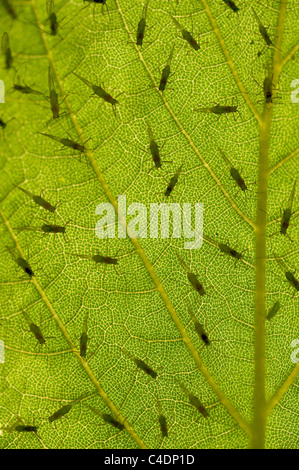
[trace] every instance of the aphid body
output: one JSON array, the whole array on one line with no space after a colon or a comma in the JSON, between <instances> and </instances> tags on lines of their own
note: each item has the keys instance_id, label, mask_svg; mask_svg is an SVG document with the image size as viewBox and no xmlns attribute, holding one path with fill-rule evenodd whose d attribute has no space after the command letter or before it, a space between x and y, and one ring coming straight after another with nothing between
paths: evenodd
<instances>
[{"instance_id":1,"label":"aphid body","mask_svg":"<svg viewBox=\"0 0 299 470\"><path fill-rule=\"evenodd\" d=\"M167 197L169 197L176 185L180 174L183 166L183 163L179 168L175 174L171 179L164 194Z\"/></svg>"},{"instance_id":2,"label":"aphid body","mask_svg":"<svg viewBox=\"0 0 299 470\"><path fill-rule=\"evenodd\" d=\"M180 387L187 396L191 405L195 407L205 418L208 418L210 416L209 413L201 402L196 396L189 392L189 391L184 385L179 382L178 383Z\"/></svg>"},{"instance_id":3,"label":"aphid body","mask_svg":"<svg viewBox=\"0 0 299 470\"><path fill-rule=\"evenodd\" d=\"M6 247L8 251L9 251L11 255L13 260L18 264L18 266L22 268L24 272L28 275L30 279L34 276L34 273L28 262L23 258L22 257L18 257L14 254L13 250L9 247Z\"/></svg>"},{"instance_id":4,"label":"aphid body","mask_svg":"<svg viewBox=\"0 0 299 470\"><path fill-rule=\"evenodd\" d=\"M191 404L193 406L206 418L210 417L209 413L199 399L194 395L190 393L188 393L188 397Z\"/></svg>"},{"instance_id":5,"label":"aphid body","mask_svg":"<svg viewBox=\"0 0 299 470\"><path fill-rule=\"evenodd\" d=\"M288 269L286 265L282 259L278 258L276 254L274 252L274 256L277 262L278 263L285 274L285 276L288 282L294 287L296 291L299 291L299 281L295 278L294 274L290 271Z\"/></svg>"},{"instance_id":6,"label":"aphid body","mask_svg":"<svg viewBox=\"0 0 299 470\"><path fill-rule=\"evenodd\" d=\"M55 235L59 233L63 234L65 241L67 242L65 235L66 231L66 227L70 221L69 221L64 225L66 226L62 226L55 224L44 224L40 227L32 226L21 226L15 227L16 230L23 231L28 231L43 232L43 236L44 236L51 233Z\"/></svg>"},{"instance_id":7,"label":"aphid body","mask_svg":"<svg viewBox=\"0 0 299 470\"><path fill-rule=\"evenodd\" d=\"M173 55L174 47L174 45L173 44L169 57L165 66L162 71L162 74L159 85L159 90L163 93L165 90L170 73L170 68Z\"/></svg>"},{"instance_id":8,"label":"aphid body","mask_svg":"<svg viewBox=\"0 0 299 470\"><path fill-rule=\"evenodd\" d=\"M50 27L50 34L54 36L56 36L58 32L59 26L56 13L55 14L54 7L54 0L47 0L47 7L48 19Z\"/></svg>"},{"instance_id":9,"label":"aphid body","mask_svg":"<svg viewBox=\"0 0 299 470\"><path fill-rule=\"evenodd\" d=\"M48 126L53 120L57 120L61 116L60 111L60 105L58 99L58 94L55 89L54 83L54 79L50 66L48 69L48 80L49 96L50 106L52 113L52 117L47 123ZM65 97L61 103L63 102L66 97L65 95ZM61 114L65 114L67 112L65 112Z\"/></svg>"},{"instance_id":10,"label":"aphid body","mask_svg":"<svg viewBox=\"0 0 299 470\"><path fill-rule=\"evenodd\" d=\"M17 16L15 11L9 0L2 0L2 2L7 11L11 16L11 17L15 19Z\"/></svg>"},{"instance_id":11,"label":"aphid body","mask_svg":"<svg viewBox=\"0 0 299 470\"><path fill-rule=\"evenodd\" d=\"M32 432L37 433L37 429L39 429L35 426L27 425L17 425L14 429L15 431L20 432Z\"/></svg>"},{"instance_id":12,"label":"aphid body","mask_svg":"<svg viewBox=\"0 0 299 470\"><path fill-rule=\"evenodd\" d=\"M128 352L123 349L122 350L134 363L135 361L136 366L148 375L155 379L157 377L157 373L149 366L142 360L132 355Z\"/></svg>"},{"instance_id":13,"label":"aphid body","mask_svg":"<svg viewBox=\"0 0 299 470\"><path fill-rule=\"evenodd\" d=\"M92 412L101 417L105 422L118 429L121 431L124 429L124 425L117 420L112 416L110 414L104 413L101 412L91 405L85 404L85 406L89 408Z\"/></svg>"},{"instance_id":14,"label":"aphid body","mask_svg":"<svg viewBox=\"0 0 299 470\"><path fill-rule=\"evenodd\" d=\"M142 16L137 26L136 43L137 46L142 46L145 32L146 24L147 9L148 9L149 0L146 0L146 1L143 8Z\"/></svg>"},{"instance_id":15,"label":"aphid body","mask_svg":"<svg viewBox=\"0 0 299 470\"><path fill-rule=\"evenodd\" d=\"M144 372L150 376L155 379L157 377L157 373L149 366L143 361L141 359L135 358L133 359L138 368L139 368L144 371Z\"/></svg>"},{"instance_id":16,"label":"aphid body","mask_svg":"<svg viewBox=\"0 0 299 470\"><path fill-rule=\"evenodd\" d=\"M15 422L10 426L3 428L1 428L5 431L10 432L14 432L16 431L20 433L23 432L32 432L37 433L38 428L35 426L30 425L26 425L23 421L21 417L17 416L17 422ZM18 424L19 421L22 424Z\"/></svg>"},{"instance_id":17,"label":"aphid body","mask_svg":"<svg viewBox=\"0 0 299 470\"><path fill-rule=\"evenodd\" d=\"M230 169L230 172L231 176L239 188L244 192L249 189L248 188L247 185L246 185L244 180L237 169L232 166L232 164L221 149L219 149L220 152L223 158L227 165Z\"/></svg>"},{"instance_id":18,"label":"aphid body","mask_svg":"<svg viewBox=\"0 0 299 470\"><path fill-rule=\"evenodd\" d=\"M220 251L236 259L240 259L242 258L242 254L231 248L228 245L221 243L218 244Z\"/></svg>"},{"instance_id":19,"label":"aphid body","mask_svg":"<svg viewBox=\"0 0 299 470\"><path fill-rule=\"evenodd\" d=\"M252 6L252 9L255 17L258 24L259 29L260 33L262 36L266 44L269 46L273 45L273 43L269 36L267 31L265 27L262 24L255 11Z\"/></svg>"},{"instance_id":20,"label":"aphid body","mask_svg":"<svg viewBox=\"0 0 299 470\"><path fill-rule=\"evenodd\" d=\"M60 233L61 233L65 234L66 230L66 226L61 226L54 224L43 224L41 227L41 229L45 234L50 233L55 233L53 234Z\"/></svg>"},{"instance_id":21,"label":"aphid body","mask_svg":"<svg viewBox=\"0 0 299 470\"><path fill-rule=\"evenodd\" d=\"M29 191L20 187L16 185L15 186L23 192L29 197L37 204L41 207L42 207L52 213L54 213L57 207L58 206L53 206L47 201L40 196L35 195Z\"/></svg>"},{"instance_id":22,"label":"aphid body","mask_svg":"<svg viewBox=\"0 0 299 470\"><path fill-rule=\"evenodd\" d=\"M290 220L293 214L292 211L292 206L295 193L296 184L295 180L292 190L288 201L287 208L283 211L280 228L280 233L284 235L288 234L287 233L287 230L289 226L290 222Z\"/></svg>"},{"instance_id":23,"label":"aphid body","mask_svg":"<svg viewBox=\"0 0 299 470\"><path fill-rule=\"evenodd\" d=\"M87 329L88 313L86 313L84 321L82 335L81 333L80 340L80 355L83 359L84 358L86 357L87 347L88 338L87 333Z\"/></svg>"},{"instance_id":24,"label":"aphid body","mask_svg":"<svg viewBox=\"0 0 299 470\"><path fill-rule=\"evenodd\" d=\"M160 428L163 438L166 437L168 437L168 431L167 420L165 416L164 416L162 412L162 408L160 403L157 399L157 405L159 416L158 420L159 422Z\"/></svg>"},{"instance_id":25,"label":"aphid body","mask_svg":"<svg viewBox=\"0 0 299 470\"><path fill-rule=\"evenodd\" d=\"M86 398L95 395L95 393L93 392L91 393L87 392L75 399L70 403L66 405L65 405L51 415L48 419L49 422L53 422L59 419L67 414L71 410L73 406L79 402L84 398Z\"/></svg>"},{"instance_id":26,"label":"aphid body","mask_svg":"<svg viewBox=\"0 0 299 470\"><path fill-rule=\"evenodd\" d=\"M109 265L118 265L118 259L107 256L103 256L98 254L96 255L89 255L79 254L73 253L74 256L77 256L83 259L87 259L92 260L96 263L104 264Z\"/></svg>"},{"instance_id":27,"label":"aphid body","mask_svg":"<svg viewBox=\"0 0 299 470\"><path fill-rule=\"evenodd\" d=\"M5 129L7 125L7 122L3 121L2 117L1 119L0 117L0 127L3 129Z\"/></svg>"},{"instance_id":28,"label":"aphid body","mask_svg":"<svg viewBox=\"0 0 299 470\"><path fill-rule=\"evenodd\" d=\"M265 102L268 104L273 103L272 96L273 96L272 85L272 78L271 78L268 76L266 76L263 83L263 94L264 92Z\"/></svg>"},{"instance_id":29,"label":"aphid body","mask_svg":"<svg viewBox=\"0 0 299 470\"><path fill-rule=\"evenodd\" d=\"M161 432L163 437L168 437L168 432L167 421L164 415L160 414L159 417L159 421Z\"/></svg>"},{"instance_id":30,"label":"aphid body","mask_svg":"<svg viewBox=\"0 0 299 470\"><path fill-rule=\"evenodd\" d=\"M45 344L45 339L42 333L40 328L35 324L33 323L26 312L22 311L22 313L25 319L29 326L30 330L39 343L41 345Z\"/></svg>"},{"instance_id":31,"label":"aphid body","mask_svg":"<svg viewBox=\"0 0 299 470\"><path fill-rule=\"evenodd\" d=\"M293 273L289 271L288 271L284 273L289 283L298 291L299 291L299 281L295 278Z\"/></svg>"},{"instance_id":32,"label":"aphid body","mask_svg":"<svg viewBox=\"0 0 299 470\"><path fill-rule=\"evenodd\" d=\"M194 38L191 34L190 32L183 28L180 24L173 16L169 14L169 15L173 21L176 27L181 31L183 39L191 46L191 48L197 51L200 49L200 45Z\"/></svg>"},{"instance_id":33,"label":"aphid body","mask_svg":"<svg viewBox=\"0 0 299 470\"><path fill-rule=\"evenodd\" d=\"M226 5L234 12L236 13L240 10L233 1L234 0L223 0Z\"/></svg>"},{"instance_id":34,"label":"aphid body","mask_svg":"<svg viewBox=\"0 0 299 470\"><path fill-rule=\"evenodd\" d=\"M266 317L267 320L271 320L276 314L279 311L280 307L280 302L278 301L277 300L269 311Z\"/></svg>"},{"instance_id":35,"label":"aphid body","mask_svg":"<svg viewBox=\"0 0 299 470\"><path fill-rule=\"evenodd\" d=\"M5 122L1 117L0 119L0 127L1 127L3 131L3 135L8 123L14 119L16 118L12 118Z\"/></svg>"},{"instance_id":36,"label":"aphid body","mask_svg":"<svg viewBox=\"0 0 299 470\"><path fill-rule=\"evenodd\" d=\"M61 408L52 414L48 419L50 423L55 421L66 415L71 409L73 405L74 404L67 404L69 405L65 405Z\"/></svg>"},{"instance_id":37,"label":"aphid body","mask_svg":"<svg viewBox=\"0 0 299 470\"><path fill-rule=\"evenodd\" d=\"M114 108L119 102L108 93L100 86L92 84L90 81L81 76L74 72L73 72L77 77L93 90L94 94L95 94L105 101L111 104L113 108L114 113L115 113L115 109Z\"/></svg>"},{"instance_id":38,"label":"aphid body","mask_svg":"<svg viewBox=\"0 0 299 470\"><path fill-rule=\"evenodd\" d=\"M9 37L7 32L4 32L2 36L1 44L1 48L3 55L4 53L5 59L6 69L10 69L12 65L13 59L9 41Z\"/></svg>"},{"instance_id":39,"label":"aphid body","mask_svg":"<svg viewBox=\"0 0 299 470\"><path fill-rule=\"evenodd\" d=\"M34 94L43 95L43 93L33 89L30 87L26 85L14 84L13 87L14 91L18 91L22 93L23 94Z\"/></svg>"},{"instance_id":40,"label":"aphid body","mask_svg":"<svg viewBox=\"0 0 299 470\"><path fill-rule=\"evenodd\" d=\"M102 415L102 419L107 423L120 430L122 430L124 429L124 425L118 421L112 416L106 413L103 413Z\"/></svg>"},{"instance_id":41,"label":"aphid body","mask_svg":"<svg viewBox=\"0 0 299 470\"><path fill-rule=\"evenodd\" d=\"M187 276L188 280L194 289L202 296L204 296L206 293L203 286L200 282L197 277L194 273L190 272L186 264L178 254L177 255L179 260L182 266L183 266L187 273Z\"/></svg>"},{"instance_id":42,"label":"aphid body","mask_svg":"<svg viewBox=\"0 0 299 470\"><path fill-rule=\"evenodd\" d=\"M198 320L197 321L196 317L188 305L188 310L193 321L195 330L198 335L207 347L208 346L210 345L210 341L207 334L205 330Z\"/></svg>"},{"instance_id":43,"label":"aphid body","mask_svg":"<svg viewBox=\"0 0 299 470\"><path fill-rule=\"evenodd\" d=\"M60 138L53 135L44 133L38 132L40 134L48 137L62 144L64 148L65 147L72 148L73 150L77 150L81 153L83 153L87 150L85 146L79 143L67 138Z\"/></svg>"},{"instance_id":44,"label":"aphid body","mask_svg":"<svg viewBox=\"0 0 299 470\"><path fill-rule=\"evenodd\" d=\"M150 142L150 151L156 168L161 168L162 164L161 165L161 160L160 155L159 148L154 138L152 130L149 124L147 123L148 134Z\"/></svg>"},{"instance_id":45,"label":"aphid body","mask_svg":"<svg viewBox=\"0 0 299 470\"><path fill-rule=\"evenodd\" d=\"M239 112L237 106L222 106L218 104L212 107L205 107L194 109L195 112L204 113L211 113L221 116L219 115L234 113Z\"/></svg>"},{"instance_id":46,"label":"aphid body","mask_svg":"<svg viewBox=\"0 0 299 470\"><path fill-rule=\"evenodd\" d=\"M239 172L236 168L231 167L230 172L231 175L234 180L239 187L244 193L247 189L248 191L248 187L246 185L244 180L241 176Z\"/></svg>"}]
</instances>

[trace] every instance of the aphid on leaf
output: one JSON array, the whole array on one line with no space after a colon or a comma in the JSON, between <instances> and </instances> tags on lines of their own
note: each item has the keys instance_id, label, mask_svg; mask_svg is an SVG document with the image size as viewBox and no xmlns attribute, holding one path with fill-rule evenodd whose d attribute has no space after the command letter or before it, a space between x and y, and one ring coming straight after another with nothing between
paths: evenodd
<instances>
[{"instance_id":1,"label":"aphid on leaf","mask_svg":"<svg viewBox=\"0 0 299 470\"><path fill-rule=\"evenodd\" d=\"M48 234L53 232L54 236L59 233L63 234L63 236L65 240L66 243L68 241L67 240L65 236L66 231L66 227L70 221L69 221L64 225L66 226L62 226L54 224L44 224L40 227L30 226L21 226L15 227L16 230L23 231L30 231L43 232L43 236L47 235Z\"/></svg>"},{"instance_id":2,"label":"aphid on leaf","mask_svg":"<svg viewBox=\"0 0 299 470\"><path fill-rule=\"evenodd\" d=\"M53 422L59 419L67 414L71 409L73 405L74 404L67 404L69 405L65 405L61 408L55 412L49 417L48 418L49 422Z\"/></svg>"},{"instance_id":3,"label":"aphid on leaf","mask_svg":"<svg viewBox=\"0 0 299 470\"><path fill-rule=\"evenodd\" d=\"M218 119L220 119L221 115L224 115L238 112L240 115L240 113L237 106L223 106L218 104L212 107L207 107L197 108L193 110L194 112L201 113L210 113L214 114L219 115Z\"/></svg>"},{"instance_id":4,"label":"aphid on leaf","mask_svg":"<svg viewBox=\"0 0 299 470\"><path fill-rule=\"evenodd\" d=\"M282 259L278 258L276 254L274 254L274 256L277 262L278 263L285 274L285 276L287 280L291 285L291 286L295 288L295 291L298 291L299 291L299 281L295 278L294 274L290 271L288 269L286 265ZM294 291L294 296L295 294L295 292Z\"/></svg>"},{"instance_id":5,"label":"aphid on leaf","mask_svg":"<svg viewBox=\"0 0 299 470\"><path fill-rule=\"evenodd\" d=\"M32 88L24 84L25 85L22 85L14 83L13 86L13 91L18 91L23 94L31 94L44 95L43 93ZM18 70L22 67L23 63L19 68Z\"/></svg>"},{"instance_id":6,"label":"aphid on leaf","mask_svg":"<svg viewBox=\"0 0 299 470\"><path fill-rule=\"evenodd\" d=\"M232 163L229 160L221 149L219 149L220 152L225 162L229 168L230 170L230 174L233 179L238 187L245 193L246 190L248 190L248 188L244 180L237 169L233 167Z\"/></svg>"},{"instance_id":7,"label":"aphid on leaf","mask_svg":"<svg viewBox=\"0 0 299 470\"><path fill-rule=\"evenodd\" d=\"M193 50L197 51L200 49L200 45L194 38L191 34L190 32L189 32L181 26L179 22L171 15L169 13L169 15L173 21L176 27L181 31L183 39L190 45Z\"/></svg>"},{"instance_id":8,"label":"aphid on leaf","mask_svg":"<svg viewBox=\"0 0 299 470\"><path fill-rule=\"evenodd\" d=\"M91 96L97 95L98 96L106 102L111 104L113 109L114 114L116 115L115 108L115 106L120 103L108 93L100 86L92 84L90 81L84 78L77 74L78 73L73 72L74 76L75 75L90 88L94 91L94 95Z\"/></svg>"},{"instance_id":9,"label":"aphid on leaf","mask_svg":"<svg viewBox=\"0 0 299 470\"><path fill-rule=\"evenodd\" d=\"M160 403L157 399L157 405L159 416L158 420L159 420L160 429L162 434L163 438L168 437L168 430L167 421L166 417L162 414L162 408Z\"/></svg>"},{"instance_id":10,"label":"aphid on leaf","mask_svg":"<svg viewBox=\"0 0 299 470\"><path fill-rule=\"evenodd\" d=\"M295 193L296 184L295 180L294 183L288 202L287 207L283 212L281 222L280 233L284 235L287 235L287 230L289 226L290 220L292 216L295 213L292 213L292 206Z\"/></svg>"},{"instance_id":11,"label":"aphid on leaf","mask_svg":"<svg viewBox=\"0 0 299 470\"><path fill-rule=\"evenodd\" d=\"M87 313L86 313L83 326L83 330L80 337L80 355L83 359L84 358L86 357L87 347L88 338L87 333L87 323L89 314Z\"/></svg>"},{"instance_id":12,"label":"aphid on leaf","mask_svg":"<svg viewBox=\"0 0 299 470\"><path fill-rule=\"evenodd\" d=\"M223 243L220 243L214 240L207 235L205 234L204 239L216 247L223 253L233 258L237 261L237 260L241 260L243 258L242 253L247 250L243 250L242 252L239 252L232 248L228 245Z\"/></svg>"},{"instance_id":13,"label":"aphid on leaf","mask_svg":"<svg viewBox=\"0 0 299 470\"><path fill-rule=\"evenodd\" d=\"M60 409L55 412L49 417L48 416L48 420L50 423L55 421L61 418L67 414L68 414L72 407L82 400L84 398L86 398L95 395L94 391L91 393L87 392L75 399L70 403L61 407Z\"/></svg>"},{"instance_id":14,"label":"aphid on leaf","mask_svg":"<svg viewBox=\"0 0 299 470\"><path fill-rule=\"evenodd\" d=\"M54 79L51 70L50 66L48 69L48 77L49 97L50 105L52 113L52 118L47 122L47 126L54 120L60 119L58 118L67 112L63 112L61 115L60 113L60 106L63 102L65 100L66 96L65 96L61 102L60 104L58 101L58 95L56 91L55 92Z\"/></svg>"},{"instance_id":15,"label":"aphid on leaf","mask_svg":"<svg viewBox=\"0 0 299 470\"><path fill-rule=\"evenodd\" d=\"M162 71L162 74L159 85L159 90L163 93L165 90L170 74L170 68L174 50L175 44L174 44L172 48L166 64Z\"/></svg>"},{"instance_id":16,"label":"aphid on leaf","mask_svg":"<svg viewBox=\"0 0 299 470\"><path fill-rule=\"evenodd\" d=\"M194 324L194 327L196 332L205 345L208 346L210 345L210 341L206 332L202 325L199 322L192 311L188 305L188 310Z\"/></svg>"},{"instance_id":17,"label":"aphid on leaf","mask_svg":"<svg viewBox=\"0 0 299 470\"><path fill-rule=\"evenodd\" d=\"M257 22L258 23L259 31L263 39L267 46L272 46L277 48L278 49L273 43L271 39L268 34L267 30L266 29L261 22L257 15L255 11L252 6L252 9ZM263 55L263 50L258 52L258 57L261 57L262 53Z\"/></svg>"},{"instance_id":18,"label":"aphid on leaf","mask_svg":"<svg viewBox=\"0 0 299 470\"><path fill-rule=\"evenodd\" d=\"M43 93L33 89L30 87L26 85L23 86L19 84L14 84L13 87L14 91L18 91L24 94L34 94L43 95Z\"/></svg>"},{"instance_id":19,"label":"aphid on leaf","mask_svg":"<svg viewBox=\"0 0 299 470\"><path fill-rule=\"evenodd\" d=\"M12 66L13 59L9 41L9 37L7 32L4 32L2 36L1 45L1 50L5 57L5 61L6 69L10 69Z\"/></svg>"},{"instance_id":20,"label":"aphid on leaf","mask_svg":"<svg viewBox=\"0 0 299 470\"><path fill-rule=\"evenodd\" d=\"M8 123L14 119L15 119L14 117L5 122L1 117L0 120L0 126L2 129L3 137L5 140L4 133Z\"/></svg>"},{"instance_id":21,"label":"aphid on leaf","mask_svg":"<svg viewBox=\"0 0 299 470\"><path fill-rule=\"evenodd\" d=\"M174 189L178 181L179 176L181 172L183 165L183 163L179 168L175 174L171 179L164 194L168 198Z\"/></svg>"},{"instance_id":22,"label":"aphid on leaf","mask_svg":"<svg viewBox=\"0 0 299 470\"><path fill-rule=\"evenodd\" d=\"M50 29L50 34L54 36L56 36L58 33L59 26L56 13L55 12L54 0L47 0L47 10L48 18Z\"/></svg>"},{"instance_id":23,"label":"aphid on leaf","mask_svg":"<svg viewBox=\"0 0 299 470\"><path fill-rule=\"evenodd\" d=\"M46 341L42 333L40 328L35 324L33 323L28 315L25 311L22 311L22 313L25 319L29 326L31 332L34 336L40 345L44 345Z\"/></svg>"},{"instance_id":24,"label":"aphid on leaf","mask_svg":"<svg viewBox=\"0 0 299 470\"><path fill-rule=\"evenodd\" d=\"M292 214L292 206L295 193L296 184L296 180L295 179L293 187L291 191L287 205L287 208L283 211L281 220L280 225L280 231L274 233L270 236L277 234L275 233L280 233L287 236L291 241L293 241L290 237L287 232L287 230L289 226L292 215L293 216L294 212ZM297 216L293 217L294 219Z\"/></svg>"},{"instance_id":25,"label":"aphid on leaf","mask_svg":"<svg viewBox=\"0 0 299 470\"><path fill-rule=\"evenodd\" d=\"M20 257L17 257L14 252L10 247L6 246L6 248L9 252L11 254L12 258L18 265L18 266L22 268L25 273L26 274L28 275L30 279L34 276L34 273L28 262L24 258Z\"/></svg>"},{"instance_id":26,"label":"aphid on leaf","mask_svg":"<svg viewBox=\"0 0 299 470\"><path fill-rule=\"evenodd\" d=\"M136 366L148 375L155 379L157 377L157 373L149 366L142 360L132 355L128 352L122 348L121 349L136 365Z\"/></svg>"},{"instance_id":27,"label":"aphid on leaf","mask_svg":"<svg viewBox=\"0 0 299 470\"><path fill-rule=\"evenodd\" d=\"M38 132L40 134L48 137L62 144L63 146L61 150L65 147L67 147L80 152L80 161L81 159L81 154L88 150L85 146L85 145L90 139L90 138L86 140L83 144L76 142L71 139L67 138L61 138L50 134Z\"/></svg>"},{"instance_id":28,"label":"aphid on leaf","mask_svg":"<svg viewBox=\"0 0 299 470\"><path fill-rule=\"evenodd\" d=\"M118 421L112 416L109 414L100 412L99 410L92 406L88 404L85 404L85 406L89 408L92 412L98 416L100 416L105 422L118 429L121 431L124 429L124 425Z\"/></svg>"},{"instance_id":29,"label":"aphid on leaf","mask_svg":"<svg viewBox=\"0 0 299 470\"><path fill-rule=\"evenodd\" d=\"M236 260L239 259L239 261L242 257L242 253L240 253L235 250L231 248L228 245L221 243L218 244L220 251L236 259Z\"/></svg>"},{"instance_id":30,"label":"aphid on leaf","mask_svg":"<svg viewBox=\"0 0 299 470\"><path fill-rule=\"evenodd\" d=\"M38 428L36 426L26 425L18 425L15 427L15 431L20 432L32 432L36 433Z\"/></svg>"},{"instance_id":31,"label":"aphid on leaf","mask_svg":"<svg viewBox=\"0 0 299 470\"><path fill-rule=\"evenodd\" d=\"M124 428L124 425L118 421L112 416L106 413L103 413L102 415L102 419L107 423L120 430L121 432Z\"/></svg>"},{"instance_id":32,"label":"aphid on leaf","mask_svg":"<svg viewBox=\"0 0 299 470\"><path fill-rule=\"evenodd\" d=\"M64 18L62 18L59 22L55 11L55 9L54 0L47 0L47 4L46 5L48 17L46 19L44 23L47 22L49 23L50 32L46 31L45 30L41 28L33 22L29 20L28 21L36 27L46 34L53 36L58 36L62 39L58 31L62 28L61 23L62 22ZM70 20L63 24L65 25L72 21L74 17L73 16Z\"/></svg>"},{"instance_id":33,"label":"aphid on leaf","mask_svg":"<svg viewBox=\"0 0 299 470\"><path fill-rule=\"evenodd\" d=\"M160 155L160 153L158 145L154 139L153 132L148 122L147 124L148 133L150 144L150 146L149 146L152 157L153 163L154 161L154 166L150 169L148 173L150 173L150 171L156 167L156 168L160 168L162 167L162 163ZM167 161L163 161L166 163L171 163L173 162Z\"/></svg>"},{"instance_id":34,"label":"aphid on leaf","mask_svg":"<svg viewBox=\"0 0 299 470\"><path fill-rule=\"evenodd\" d=\"M142 46L145 32L146 24L147 11L149 2L149 0L146 0L143 7L142 16L138 24L137 28L136 41L136 45L138 46Z\"/></svg>"},{"instance_id":35,"label":"aphid on leaf","mask_svg":"<svg viewBox=\"0 0 299 470\"><path fill-rule=\"evenodd\" d=\"M223 0L226 5L234 12L236 13L240 10L233 1L234 0Z\"/></svg>"},{"instance_id":36,"label":"aphid on leaf","mask_svg":"<svg viewBox=\"0 0 299 470\"><path fill-rule=\"evenodd\" d=\"M259 29L260 33L264 40L267 45L270 46L272 45L273 47L273 43L269 36L267 31L265 27L262 24L253 7L252 8L253 12L255 17L258 24Z\"/></svg>"},{"instance_id":37,"label":"aphid on leaf","mask_svg":"<svg viewBox=\"0 0 299 470\"><path fill-rule=\"evenodd\" d=\"M50 30L50 35L54 36L58 35L61 37L58 32L61 27L60 25L62 21L65 18L62 18L59 23L57 17L55 10L54 0L47 0L47 12L48 16L47 21L49 22ZM73 16L70 20L65 23L64 22L64 26L73 20Z\"/></svg>"},{"instance_id":38,"label":"aphid on leaf","mask_svg":"<svg viewBox=\"0 0 299 470\"><path fill-rule=\"evenodd\" d=\"M293 273L289 271L288 270L285 274L286 278L291 285L298 291L299 291L299 281L295 278Z\"/></svg>"},{"instance_id":39,"label":"aphid on leaf","mask_svg":"<svg viewBox=\"0 0 299 470\"><path fill-rule=\"evenodd\" d=\"M5 431L10 432L15 432L23 433L21 432L28 433L33 432L37 434L38 427L30 425L26 425L23 421L18 415L17 418L18 421L14 422L11 426L5 428L1 428ZM18 424L19 421L22 424Z\"/></svg>"},{"instance_id":40,"label":"aphid on leaf","mask_svg":"<svg viewBox=\"0 0 299 470\"><path fill-rule=\"evenodd\" d=\"M55 206L53 206L47 201L40 196L35 195L29 191L20 187L16 185L13 185L23 192L29 197L38 205L48 211L52 213L54 213L56 210L58 206L58 204Z\"/></svg>"},{"instance_id":41,"label":"aphid on leaf","mask_svg":"<svg viewBox=\"0 0 299 470\"><path fill-rule=\"evenodd\" d=\"M2 2L7 11L10 15L11 17L15 19L17 16L16 12L15 11L9 0L2 0Z\"/></svg>"},{"instance_id":42,"label":"aphid on leaf","mask_svg":"<svg viewBox=\"0 0 299 470\"><path fill-rule=\"evenodd\" d=\"M267 320L271 320L276 314L279 311L280 307L280 302L278 301L277 300L267 314L266 318Z\"/></svg>"},{"instance_id":43,"label":"aphid on leaf","mask_svg":"<svg viewBox=\"0 0 299 470\"><path fill-rule=\"evenodd\" d=\"M210 416L209 413L201 402L196 396L189 392L187 388L182 384L179 381L178 383L179 385L182 390L187 396L191 405L195 407L205 418L208 418Z\"/></svg>"},{"instance_id":44,"label":"aphid on leaf","mask_svg":"<svg viewBox=\"0 0 299 470\"><path fill-rule=\"evenodd\" d=\"M189 270L186 264L179 255L177 252L177 254L178 258L181 264L187 273L187 276L188 280L194 289L202 296L204 296L206 293L203 286L199 281L196 275L190 271Z\"/></svg>"},{"instance_id":45,"label":"aphid on leaf","mask_svg":"<svg viewBox=\"0 0 299 470\"><path fill-rule=\"evenodd\" d=\"M273 94L272 83L272 78L271 78L268 76L266 76L263 83L263 91L265 99L266 104L274 103L273 102L272 98Z\"/></svg>"},{"instance_id":46,"label":"aphid on leaf","mask_svg":"<svg viewBox=\"0 0 299 470\"><path fill-rule=\"evenodd\" d=\"M0 119L0 127L4 130L7 126L8 123L14 119L16 118L12 118L5 122L1 117Z\"/></svg>"},{"instance_id":47,"label":"aphid on leaf","mask_svg":"<svg viewBox=\"0 0 299 470\"><path fill-rule=\"evenodd\" d=\"M115 266L118 265L118 260L117 258L113 258L109 256L104 256L99 254L95 255L88 255L72 253L73 255L83 259L86 259L94 261L96 264L113 265L117 273Z\"/></svg>"},{"instance_id":48,"label":"aphid on leaf","mask_svg":"<svg viewBox=\"0 0 299 470\"><path fill-rule=\"evenodd\" d=\"M268 72L264 79L262 87L253 77L253 78L256 83L263 88L264 100L261 102L265 102L267 104L272 104L273 102L273 91L278 89L273 87L272 78L273 80L273 73L271 76L269 70ZM262 101L257 101L260 102Z\"/></svg>"}]
</instances>

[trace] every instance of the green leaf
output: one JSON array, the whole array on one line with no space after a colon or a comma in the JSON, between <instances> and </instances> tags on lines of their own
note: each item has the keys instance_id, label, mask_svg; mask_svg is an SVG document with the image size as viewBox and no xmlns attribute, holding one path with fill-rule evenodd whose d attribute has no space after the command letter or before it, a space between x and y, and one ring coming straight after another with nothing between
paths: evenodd
<instances>
[{"instance_id":1,"label":"green leaf","mask_svg":"<svg viewBox=\"0 0 299 470\"><path fill-rule=\"evenodd\" d=\"M139 1L107 0L107 8L64 1L54 7L62 26L57 36L50 36L45 1L12 2L18 17L13 20L1 4L1 34L8 32L14 68L0 71L6 88L6 104L0 104L0 117L8 123L1 143L0 228L1 311L0 338L5 343L5 363L0 364L0 448L296 448L298 443L298 365L291 343L298 338L298 294L286 279L284 270L294 272L298 264L298 188L295 192L288 237L279 233L281 213L287 206L294 182L298 177L298 103L291 102L292 81L298 78L297 5L293 0L258 2L254 9L274 44L257 57L265 45L249 2L236 2L241 11L231 14L224 2L196 1L149 2L143 48L136 46L136 30L144 7ZM95 212L99 203L111 203L116 207L118 195L126 195L127 207L132 203L152 204L167 200L163 194L171 178L183 163L182 170L169 201L179 203L204 203L204 242L200 249L186 251L184 238L122 238L99 240L94 229L100 217ZM48 101L41 95L9 93L15 81L48 95L48 66L65 115L45 126L52 116ZM66 227L66 236L17 229L22 226L37 227L55 222L53 217L13 185L19 186L58 206L55 223ZM151 126L155 140L162 149L162 168L151 169L147 123ZM101 87L120 102L114 108L97 96L74 73ZM83 156L69 148L61 150L59 143L37 132L71 139L87 147ZM165 67L173 44L172 75L163 94L158 91L161 70ZM183 40L169 13L200 42L201 48L196 52ZM237 188L219 148L243 177L249 188L246 194ZM117 273L112 265L104 266L74 254L107 255L118 258ZM239 113L220 115L193 112L198 108L216 106L237 106ZM15 257L27 259L35 274L30 281L5 247L11 247ZM265 103L262 89L267 67L273 84L273 103ZM197 275L207 294L200 296L188 282L186 269ZM22 312L41 329L47 344L39 346ZM86 360L80 356L79 344L86 318L88 339ZM194 330L195 318L207 333L211 344L207 347ZM65 416L52 423L47 418L69 403L73 405ZM158 374L154 379L139 368L132 358L141 359ZM196 396L210 415L205 417L189 401L188 393ZM219 249L220 242L242 253L242 259L235 259ZM110 414L126 427L121 432L100 416ZM159 422L159 412L167 418L168 437L162 438ZM38 427L37 434L13 429L20 422ZM281 307L269 322L265 317L277 300ZM196 317L191 318L188 305Z\"/></svg>"}]
</instances>

